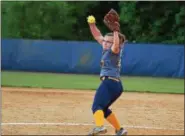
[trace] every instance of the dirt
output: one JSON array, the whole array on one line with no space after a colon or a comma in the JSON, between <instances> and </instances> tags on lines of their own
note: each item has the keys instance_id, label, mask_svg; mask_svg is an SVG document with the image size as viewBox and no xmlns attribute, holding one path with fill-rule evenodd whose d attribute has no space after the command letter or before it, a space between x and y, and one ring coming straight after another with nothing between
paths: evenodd
<instances>
[{"instance_id":1,"label":"dirt","mask_svg":"<svg viewBox=\"0 0 185 136\"><path fill-rule=\"evenodd\" d=\"M87 135L89 131L91 131L94 126L94 121L93 116L91 110L92 101L95 93L94 91L66 90L53 89L19 88L8 88L3 87L2 89L2 134L5 135L73 135ZM141 93L134 93L124 92L120 98L113 104L112 109L119 119L122 126L128 130L128 135L184 135L184 95L172 94L163 94ZM107 135L114 134L114 130L105 119L105 125L107 125L108 131ZM7 124L9 123L18 123L16 124ZM25 124L18 124L23 123Z\"/></svg>"}]
</instances>

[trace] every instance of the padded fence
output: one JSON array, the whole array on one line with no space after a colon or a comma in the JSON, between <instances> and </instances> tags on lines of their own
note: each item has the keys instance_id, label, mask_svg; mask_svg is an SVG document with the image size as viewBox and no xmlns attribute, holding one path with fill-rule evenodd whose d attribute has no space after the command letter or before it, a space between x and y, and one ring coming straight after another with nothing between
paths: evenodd
<instances>
[{"instance_id":1,"label":"padded fence","mask_svg":"<svg viewBox=\"0 0 185 136\"><path fill-rule=\"evenodd\" d=\"M88 42L66 41L38 40L7 39L6 39L2 39L1 48L1 66L2 70L18 70L27 71L50 72L72 73L95 74L99 74L100 68L100 62L102 50L101 46L95 42ZM130 44L126 44L123 53L121 75L146 76L173 77L180 78L184 78L184 46L182 45L146 44Z\"/></svg>"}]
</instances>

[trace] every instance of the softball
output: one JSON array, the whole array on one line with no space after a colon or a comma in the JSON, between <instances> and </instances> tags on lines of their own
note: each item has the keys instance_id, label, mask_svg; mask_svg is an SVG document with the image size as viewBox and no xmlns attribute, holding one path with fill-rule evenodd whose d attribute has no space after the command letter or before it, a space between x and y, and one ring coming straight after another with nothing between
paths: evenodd
<instances>
[{"instance_id":1,"label":"softball","mask_svg":"<svg viewBox=\"0 0 185 136\"><path fill-rule=\"evenodd\" d=\"M95 23L95 19L94 16L90 15L92 16L88 16L87 21L89 23Z\"/></svg>"}]
</instances>

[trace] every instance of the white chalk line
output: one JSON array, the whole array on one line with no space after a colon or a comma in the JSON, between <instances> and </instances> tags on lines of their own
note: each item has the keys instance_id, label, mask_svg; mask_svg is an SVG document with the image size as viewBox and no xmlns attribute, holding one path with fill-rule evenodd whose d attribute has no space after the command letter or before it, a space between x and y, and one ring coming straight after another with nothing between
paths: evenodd
<instances>
[{"instance_id":1,"label":"white chalk line","mask_svg":"<svg viewBox=\"0 0 185 136\"><path fill-rule=\"evenodd\" d=\"M18 123L1 123L2 126L10 126L14 125L16 126L25 125L29 126L27 125L52 125L56 126L54 125L67 126L94 126L94 124L88 123L69 123L65 122L61 123L25 123L22 122ZM164 130L175 130L184 131L184 129L180 129L174 128L176 129L170 128L162 128L156 127L140 126L129 126L126 125L122 127L129 128L148 129ZM111 125L107 125L105 126L109 126Z\"/></svg>"}]
</instances>

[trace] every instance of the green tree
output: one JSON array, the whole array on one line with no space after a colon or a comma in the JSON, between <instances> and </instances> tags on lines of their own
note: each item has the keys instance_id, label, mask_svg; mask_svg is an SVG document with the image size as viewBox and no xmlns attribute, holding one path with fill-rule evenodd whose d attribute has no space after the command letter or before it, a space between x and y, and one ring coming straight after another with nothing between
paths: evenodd
<instances>
[{"instance_id":1,"label":"green tree","mask_svg":"<svg viewBox=\"0 0 185 136\"><path fill-rule=\"evenodd\" d=\"M3 2L4 11L3 18L3 23L2 25L10 29L4 29L3 32L3 37L13 37L15 38L20 37L25 38L52 39L61 39L65 40L67 39L71 40L72 39L69 35L73 34L73 26L76 22L76 17L75 17L71 15L72 11L71 12L72 9L67 2L41 2L37 1L37 2L30 1L28 2ZM11 32L19 32L18 36ZM12 28L16 28L16 29L12 31L11 27ZM6 8L9 7L8 9Z\"/></svg>"},{"instance_id":2,"label":"green tree","mask_svg":"<svg viewBox=\"0 0 185 136\"><path fill-rule=\"evenodd\" d=\"M185 24L184 20L185 14L184 10L185 6L183 3L179 2L120 2L121 13L121 23L123 27L122 28L124 32L127 36L130 41L144 42L157 43L171 43L184 44L184 36Z\"/></svg>"},{"instance_id":3,"label":"green tree","mask_svg":"<svg viewBox=\"0 0 185 136\"><path fill-rule=\"evenodd\" d=\"M126 36L129 41L132 41L148 43L167 43L184 44L185 26L185 5L181 2L152 2L121 1L123 2L115 1L82 1L77 2L75 1L70 1L66 2L62 1L16 1L12 2L8 1L2 1L2 38L18 38L41 39L71 40L94 40L90 32L86 19L88 15L94 15L96 18L98 28L102 31L103 34L109 32L108 28L104 25L103 20L104 15L113 7L120 15L121 23L121 30Z\"/></svg>"},{"instance_id":4,"label":"green tree","mask_svg":"<svg viewBox=\"0 0 185 136\"><path fill-rule=\"evenodd\" d=\"M20 4L19 4L15 2L11 2L11 5L10 2L4 1L0 3L2 3L2 27L1 25L2 31L2 37L8 38L10 37L17 38L21 38L20 27L19 27L21 23L21 19L22 5L25 2L20 2ZM16 11L15 13L13 9L17 10Z\"/></svg>"}]
</instances>

